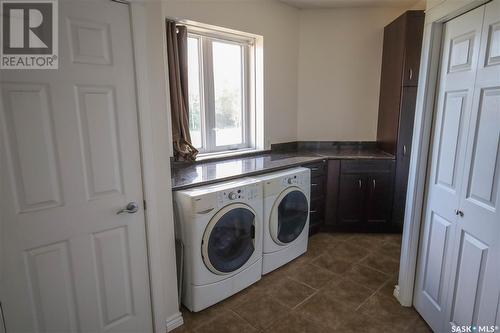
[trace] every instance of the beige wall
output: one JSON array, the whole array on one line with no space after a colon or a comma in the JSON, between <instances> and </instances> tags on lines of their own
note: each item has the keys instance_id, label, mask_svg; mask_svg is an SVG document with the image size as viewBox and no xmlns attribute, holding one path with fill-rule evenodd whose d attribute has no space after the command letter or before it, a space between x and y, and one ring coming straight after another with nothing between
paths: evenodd
<instances>
[{"instance_id":1,"label":"beige wall","mask_svg":"<svg viewBox=\"0 0 500 333\"><path fill-rule=\"evenodd\" d=\"M383 36L383 27L406 10L399 8L344 8L325 10L302 10L300 16L300 41L298 91L298 122L297 131L299 140L334 140L343 141L376 140Z\"/></svg>"},{"instance_id":2,"label":"beige wall","mask_svg":"<svg viewBox=\"0 0 500 333\"><path fill-rule=\"evenodd\" d=\"M376 135L383 36L383 28L407 8L351 8L298 10L274 0L163 0L163 16L173 18L191 20L260 35L264 37L264 99L265 145L296 140L376 140ZM425 0L421 0L410 9L422 9L425 5Z\"/></svg>"},{"instance_id":3,"label":"beige wall","mask_svg":"<svg viewBox=\"0 0 500 333\"><path fill-rule=\"evenodd\" d=\"M180 19L187 19L264 36L264 115L266 146L272 143L292 141L297 140L297 95L298 47L298 10L273 0L263 1L247 0L234 1L199 0L163 0L163 12L165 17Z\"/></svg>"}]
</instances>

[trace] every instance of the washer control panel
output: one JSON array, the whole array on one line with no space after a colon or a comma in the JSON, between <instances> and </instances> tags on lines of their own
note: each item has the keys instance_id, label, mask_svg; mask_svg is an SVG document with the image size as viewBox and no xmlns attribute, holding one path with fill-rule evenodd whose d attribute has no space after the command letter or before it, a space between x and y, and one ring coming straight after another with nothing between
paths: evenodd
<instances>
[{"instance_id":1,"label":"washer control panel","mask_svg":"<svg viewBox=\"0 0 500 333\"><path fill-rule=\"evenodd\" d=\"M250 184L252 185L247 185L243 187L239 187L225 190L218 193L217 196L219 206L221 206L231 202L238 201L244 201L253 200L259 197L259 184Z\"/></svg>"},{"instance_id":2,"label":"washer control panel","mask_svg":"<svg viewBox=\"0 0 500 333\"><path fill-rule=\"evenodd\" d=\"M305 180L303 175L290 175L292 176L287 176L282 178L282 185L286 186L289 185L303 185L305 184Z\"/></svg>"}]
</instances>

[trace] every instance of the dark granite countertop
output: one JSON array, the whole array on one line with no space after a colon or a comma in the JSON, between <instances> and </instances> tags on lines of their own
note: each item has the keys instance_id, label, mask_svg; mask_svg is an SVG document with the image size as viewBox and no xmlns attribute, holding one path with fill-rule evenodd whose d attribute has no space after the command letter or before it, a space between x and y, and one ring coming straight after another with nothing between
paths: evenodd
<instances>
[{"instance_id":1,"label":"dark granite countertop","mask_svg":"<svg viewBox=\"0 0 500 333\"><path fill-rule=\"evenodd\" d=\"M237 157L215 161L200 162L192 164L178 164L173 167L172 172L172 186L173 190L179 190L212 183L284 169L326 159L394 159L394 156L374 148L337 148L311 147L311 148L280 152L276 151L266 152L262 154L243 157Z\"/></svg>"}]
</instances>

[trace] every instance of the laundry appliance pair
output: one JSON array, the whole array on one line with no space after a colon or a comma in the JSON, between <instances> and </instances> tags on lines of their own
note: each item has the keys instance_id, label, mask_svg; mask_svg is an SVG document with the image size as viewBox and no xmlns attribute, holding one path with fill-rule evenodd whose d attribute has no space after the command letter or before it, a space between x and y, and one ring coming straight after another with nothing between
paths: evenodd
<instances>
[{"instance_id":1,"label":"laundry appliance pair","mask_svg":"<svg viewBox=\"0 0 500 333\"><path fill-rule=\"evenodd\" d=\"M184 262L182 290L182 302L190 311L197 312L225 299L258 281L261 277L306 252L308 240L310 195L310 169L300 167L287 170L215 184L177 191L174 196L177 211L176 226L178 234L182 241L184 250Z\"/></svg>"}]
</instances>

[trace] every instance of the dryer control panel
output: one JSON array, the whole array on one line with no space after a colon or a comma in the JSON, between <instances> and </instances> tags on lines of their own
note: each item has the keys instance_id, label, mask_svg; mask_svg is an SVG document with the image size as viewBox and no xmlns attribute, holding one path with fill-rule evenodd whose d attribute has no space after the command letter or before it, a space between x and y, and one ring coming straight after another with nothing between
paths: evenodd
<instances>
[{"instance_id":1,"label":"dryer control panel","mask_svg":"<svg viewBox=\"0 0 500 333\"><path fill-rule=\"evenodd\" d=\"M306 185L307 183L307 179L308 179L307 175L290 175L292 176L283 177L281 182L283 186L297 185L299 186Z\"/></svg>"},{"instance_id":2,"label":"dryer control panel","mask_svg":"<svg viewBox=\"0 0 500 333\"><path fill-rule=\"evenodd\" d=\"M222 206L232 202L253 200L259 197L260 189L259 184L254 184L250 185L246 185L242 187L238 187L221 191L217 193L217 197L219 206Z\"/></svg>"}]
</instances>

